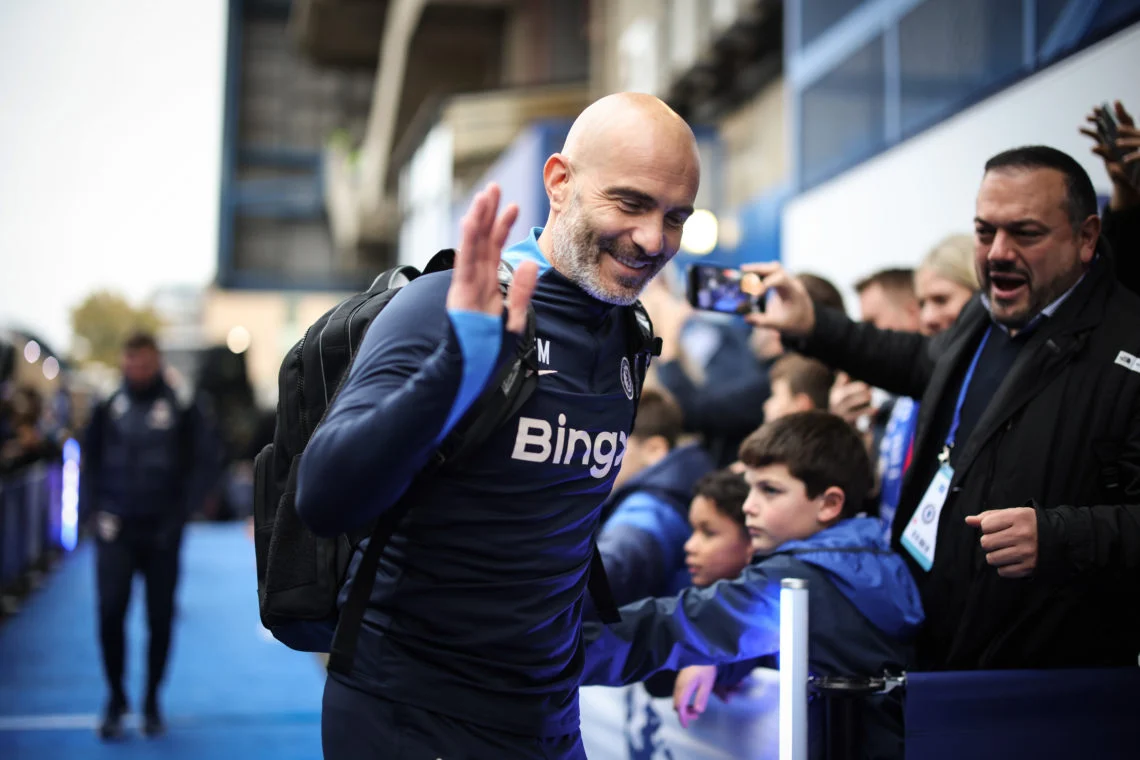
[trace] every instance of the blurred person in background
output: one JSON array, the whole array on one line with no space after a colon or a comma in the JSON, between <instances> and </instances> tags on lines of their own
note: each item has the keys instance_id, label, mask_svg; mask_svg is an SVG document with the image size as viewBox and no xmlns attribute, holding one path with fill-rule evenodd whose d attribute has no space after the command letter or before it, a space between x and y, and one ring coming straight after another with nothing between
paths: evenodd
<instances>
[{"instance_id":1,"label":"blurred person in background","mask_svg":"<svg viewBox=\"0 0 1140 760\"><path fill-rule=\"evenodd\" d=\"M871 324L881 330L893 330L907 332L915 331L918 325L919 311L914 282L914 270L907 268L892 268L879 271L859 281L855 285L863 321Z\"/></svg>"},{"instance_id":2,"label":"blurred person in background","mask_svg":"<svg viewBox=\"0 0 1140 760\"><path fill-rule=\"evenodd\" d=\"M1116 101L1112 108L1118 131L1116 146L1123 155L1119 161L1101 139L1096 129L1096 113L1090 113L1086 119L1093 127L1082 127L1079 131L1095 141L1092 151L1103 159L1113 187L1109 202L1102 214L1103 225L1102 234L1109 244L1114 254L1118 280L1135 292L1140 292L1140 167L1140 132L1131 116L1120 101Z\"/></svg>"},{"instance_id":3,"label":"blurred person in background","mask_svg":"<svg viewBox=\"0 0 1140 760\"><path fill-rule=\"evenodd\" d=\"M6 408L2 416L6 417L8 430L0 444L0 473L15 471L39 461L57 458L61 452L61 447L54 438L45 435L42 426L44 410L44 402L41 393L30 386L18 385L10 391L7 399L0 403Z\"/></svg>"},{"instance_id":4,"label":"blurred person in background","mask_svg":"<svg viewBox=\"0 0 1140 760\"><path fill-rule=\"evenodd\" d=\"M770 372L771 394L764 404L765 423L793 413L816 409L826 411L830 392L835 376L831 369L817 360L787 352L774 363Z\"/></svg>"},{"instance_id":5,"label":"blurred person in background","mask_svg":"<svg viewBox=\"0 0 1140 760\"><path fill-rule=\"evenodd\" d=\"M986 163L976 202L974 261L982 287L949 330L932 337L879 330L815 308L799 285L777 265L755 265L771 292L768 311L748 318L760 326L777 329L798 348L876 384L922 400L912 465L904 480L892 536L919 583L928 620L917 644L922 669L1135 667L1140 644L1140 616L1133 604L1140 567L1140 358L1140 298L1120 285L1101 237L1096 195L1086 171L1071 157L1048 146L1026 146L997 154Z\"/></svg>"},{"instance_id":6,"label":"blurred person in background","mask_svg":"<svg viewBox=\"0 0 1140 760\"><path fill-rule=\"evenodd\" d=\"M919 330L919 306L915 293L913 269L893 268L879 271L857 282L855 288L859 298L862 320L882 330L913 332ZM829 403L830 411L845 419L865 434L871 454L875 457L895 399L881 392L876 392L868 384L851 379L846 373L840 372L832 389Z\"/></svg>"},{"instance_id":7,"label":"blurred person in background","mask_svg":"<svg viewBox=\"0 0 1140 760\"><path fill-rule=\"evenodd\" d=\"M828 279L814 273L800 273L796 277L804 286L807 293L816 304L833 309L846 314L846 306L842 295L837 287ZM778 331L773 331L778 336Z\"/></svg>"},{"instance_id":8,"label":"blurred person in background","mask_svg":"<svg viewBox=\"0 0 1140 760\"><path fill-rule=\"evenodd\" d=\"M201 498L205 483L199 467L208 444L201 437L206 422L196 405L182 407L174 391L163 378L161 356L154 336L139 332L126 339L121 356L122 386L108 398L95 406L85 434L82 461L80 520L91 522L95 535L100 645L109 694L98 733L105 739L115 739L123 734L122 720L129 707L123 682L125 658L125 621L134 575L141 574L145 581L149 639L143 729L147 736L156 736L165 730L157 697L168 659L183 530L186 520Z\"/></svg>"},{"instance_id":9,"label":"blurred person in background","mask_svg":"<svg viewBox=\"0 0 1140 760\"><path fill-rule=\"evenodd\" d=\"M937 335L953 325L962 309L979 289L978 280L973 261L974 253L974 241L972 236L955 233L938 242L922 261L914 276L914 287L919 309L920 332L927 336Z\"/></svg>"},{"instance_id":10,"label":"blurred person in background","mask_svg":"<svg viewBox=\"0 0 1140 760\"><path fill-rule=\"evenodd\" d=\"M642 300L653 322L655 334L662 340L662 352L652 371L654 381L674 398L682 410L684 431L698 435L717 466L732 461L740 441L763 420L761 403L768 394L767 366L773 356L753 353L746 326L741 320L706 314L695 310L688 301L671 294L663 278L647 287Z\"/></svg>"},{"instance_id":11,"label":"blurred person in background","mask_svg":"<svg viewBox=\"0 0 1140 760\"><path fill-rule=\"evenodd\" d=\"M213 346L203 352L193 385L195 404L204 414L208 427L204 434L213 439L214 445L207 449L214 458L209 468L216 476L211 480L203 505L203 517L221 521L250 516L252 512L253 470L252 456L248 458L261 418L254 400L252 386L248 378L245 353L236 354L224 346Z\"/></svg>"},{"instance_id":12,"label":"blurred person in background","mask_svg":"<svg viewBox=\"0 0 1140 760\"><path fill-rule=\"evenodd\" d=\"M697 444L677 445L682 432L682 413L676 403L661 391L646 389L639 400L637 417L627 443L613 490L602 508L602 528L597 542L615 602L620 605L644 597L673 593L685 578L684 545L689 536L688 513L694 484L715 466L708 454ZM587 612L592 610L592 597L587 596Z\"/></svg>"}]
</instances>

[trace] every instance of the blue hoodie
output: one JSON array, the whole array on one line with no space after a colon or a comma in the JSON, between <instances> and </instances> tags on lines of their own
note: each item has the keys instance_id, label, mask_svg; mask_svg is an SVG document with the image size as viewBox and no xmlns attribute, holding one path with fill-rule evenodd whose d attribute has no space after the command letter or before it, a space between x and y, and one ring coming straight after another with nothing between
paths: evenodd
<instances>
[{"instance_id":1,"label":"blue hoodie","mask_svg":"<svg viewBox=\"0 0 1140 760\"><path fill-rule=\"evenodd\" d=\"M917 588L902 559L890 550L876 518L861 517L845 520L802 541L787 542L770 555L758 557L737 579L721 581L707 588L689 588L674 598L648 599L621 608L621 622L609 627L589 622L583 631L588 643L583 684L620 685L638 682L660 669L677 669L691 665L741 663L779 652L779 594L783 578L806 578L809 590L809 665L813 674L835 676L870 676L904 671L911 661L911 641L924 617ZM901 705L889 696L872 700L861 722L865 726L864 757L901 757ZM821 742L812 741L814 757Z\"/></svg>"}]
</instances>

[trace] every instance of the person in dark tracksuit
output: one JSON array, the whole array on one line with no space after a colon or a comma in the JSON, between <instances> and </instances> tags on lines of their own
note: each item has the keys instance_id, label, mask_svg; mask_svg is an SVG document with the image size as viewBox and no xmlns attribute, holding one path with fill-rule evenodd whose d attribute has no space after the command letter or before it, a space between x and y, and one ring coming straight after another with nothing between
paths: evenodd
<instances>
[{"instance_id":1,"label":"person in dark tracksuit","mask_svg":"<svg viewBox=\"0 0 1140 760\"><path fill-rule=\"evenodd\" d=\"M343 386L307 445L299 465L296 504L299 518L317 535L336 535L358 528L402 499L414 501L385 548L348 677L329 672L321 720L324 754L329 760L384 757L391 760L585 758L579 729L578 686L584 657L581 624L592 550L602 508L623 459L635 410L625 309L678 250L683 224L693 209L699 178L699 159L692 131L678 115L653 96L624 93L604 97L577 118L561 152L548 157L543 176L550 207L547 223L503 253L517 209L510 206L499 215L499 190L494 185L477 194L462 223L461 243L454 270L420 276L402 288L369 327ZM514 336L525 328L528 302L536 312L538 386L531 398L470 457L408 489L415 476L502 363L515 355ZM497 279L501 258L515 268L505 307Z\"/></svg>"},{"instance_id":2,"label":"person in dark tracksuit","mask_svg":"<svg viewBox=\"0 0 1140 760\"><path fill-rule=\"evenodd\" d=\"M840 417L821 411L798 412L766 424L742 443L740 454L751 489L743 509L756 557L737 579L722 580L704 588L693 587L672 598L646 599L621 608L621 623L609 626L590 622L583 631L588 643L583 683L615 686L637 682L667 668L722 665L717 667L687 668L678 675L674 701L684 725L702 711L713 686L729 686L752 670L756 660L779 652L780 581L785 578L807 579L809 595L809 670L817 675L865 677L901 672L911 663L912 641L923 618L918 590L902 558L890 550L878 519L858 515L872 483L871 465L860 435ZM855 755L866 760L900 760L903 755L901 700L889 695L862 703L856 722L863 732ZM809 713L809 756L823 757L823 718L818 701Z\"/></svg>"},{"instance_id":3,"label":"person in dark tracksuit","mask_svg":"<svg viewBox=\"0 0 1140 760\"><path fill-rule=\"evenodd\" d=\"M615 602L619 605L649 596L670 594L689 584L685 561L685 544L690 535L688 515L694 487L699 479L713 469L713 460L700 446L693 444L676 446L682 427L682 413L672 398L653 390L646 390L639 401L637 417L614 489L603 507L603 524L598 543Z\"/></svg>"},{"instance_id":4,"label":"person in dark tracksuit","mask_svg":"<svg viewBox=\"0 0 1140 760\"><path fill-rule=\"evenodd\" d=\"M81 516L94 530L96 542L99 631L105 672L110 692L99 730L104 739L118 738L122 733L122 718L129 708L123 681L125 650L124 624L134 575L141 572L146 582L146 605L150 636L143 730L150 737L164 731L158 700L169 651L183 527L201 481L195 480L196 445L206 425L195 405L183 406L162 376L160 354L154 337L140 332L127 339L122 356L123 386L94 408L82 449Z\"/></svg>"}]
</instances>

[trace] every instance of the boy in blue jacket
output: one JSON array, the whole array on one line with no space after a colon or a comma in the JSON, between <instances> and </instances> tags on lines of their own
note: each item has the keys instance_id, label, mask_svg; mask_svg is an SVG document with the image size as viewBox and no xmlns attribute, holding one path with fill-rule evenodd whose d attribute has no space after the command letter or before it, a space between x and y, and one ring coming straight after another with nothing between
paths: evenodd
<instances>
[{"instance_id":1,"label":"boy in blue jacket","mask_svg":"<svg viewBox=\"0 0 1140 760\"><path fill-rule=\"evenodd\" d=\"M589 643L583 683L609 685L634 683L661 669L700 665L721 665L722 680L736 680L749 667L747 661L779 652L779 586L782 578L806 578L809 590L809 667L813 674L833 676L870 676L903 671L909 662L912 638L923 618L918 592L902 560L889 549L876 519L857 515L872 484L871 464L858 433L839 417L814 411L790 415L763 426L742 443L740 454L751 489L743 511L756 556L738 579L686 590L674 598L647 599L621 608L622 622L609 627L591 623L584 632ZM902 758L901 703L891 695L867 700L857 723L863 727L860 758ZM715 678L708 670L681 673L677 695L685 698L700 686L703 701ZM821 722L817 704L812 714L811 756L822 756ZM683 720L704 703L688 708L688 699L680 699Z\"/></svg>"}]
</instances>

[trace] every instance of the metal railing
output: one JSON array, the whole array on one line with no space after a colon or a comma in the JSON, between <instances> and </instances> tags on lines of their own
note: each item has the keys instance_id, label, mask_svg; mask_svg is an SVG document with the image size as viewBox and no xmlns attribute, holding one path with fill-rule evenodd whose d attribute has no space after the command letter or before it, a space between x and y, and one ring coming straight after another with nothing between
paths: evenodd
<instances>
[{"instance_id":1,"label":"metal railing","mask_svg":"<svg viewBox=\"0 0 1140 760\"><path fill-rule=\"evenodd\" d=\"M74 548L77 538L78 476L78 445L68 440L62 462L37 462L0 477L0 614L10 613L17 607L21 598L38 585L43 575L62 554Z\"/></svg>"}]
</instances>

